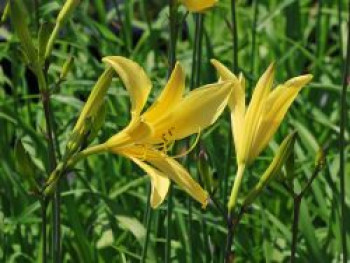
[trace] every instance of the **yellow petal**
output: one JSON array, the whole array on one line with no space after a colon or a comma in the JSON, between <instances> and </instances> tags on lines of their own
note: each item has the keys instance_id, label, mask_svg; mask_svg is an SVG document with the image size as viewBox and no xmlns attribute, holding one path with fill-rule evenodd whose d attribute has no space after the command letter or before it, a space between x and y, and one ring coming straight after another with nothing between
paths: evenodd
<instances>
[{"instance_id":1,"label":"yellow petal","mask_svg":"<svg viewBox=\"0 0 350 263\"><path fill-rule=\"evenodd\" d=\"M167 177L176 183L191 196L196 200L201 203L204 208L207 204L208 200L208 194L190 175L185 168L181 166L178 162L161 152L154 149L148 148L141 146L131 146L123 149L122 154L128 157L132 157L144 160L153 166L159 171Z\"/></svg>"},{"instance_id":2,"label":"yellow petal","mask_svg":"<svg viewBox=\"0 0 350 263\"><path fill-rule=\"evenodd\" d=\"M212 7L216 4L217 0L180 0L183 5L185 5L188 10L192 12L200 12Z\"/></svg>"},{"instance_id":3,"label":"yellow petal","mask_svg":"<svg viewBox=\"0 0 350 263\"><path fill-rule=\"evenodd\" d=\"M161 93L157 99L152 105L142 116L147 122L154 123L156 119L160 118L163 115L172 110L175 105L181 100L185 87L185 75L181 66L180 63L176 63L175 67L172 73L166 86Z\"/></svg>"},{"instance_id":4,"label":"yellow petal","mask_svg":"<svg viewBox=\"0 0 350 263\"><path fill-rule=\"evenodd\" d=\"M242 141L244 132L243 130L244 124L244 118L246 106L245 105L245 80L242 74L237 79L236 75L231 72L228 68L218 61L212 58L211 62L216 69L220 77L220 81L233 80L234 84L233 90L229 99L228 104L231 110L231 117L232 133L234 140L235 147L237 155L241 155L240 142Z\"/></svg>"},{"instance_id":5,"label":"yellow petal","mask_svg":"<svg viewBox=\"0 0 350 263\"><path fill-rule=\"evenodd\" d=\"M191 196L196 200L201 203L203 208L206 208L209 198L208 193L193 179L183 166L181 166L178 162L171 158L163 154L159 154L158 158L147 158L147 161L160 170L168 177L177 184Z\"/></svg>"},{"instance_id":6,"label":"yellow petal","mask_svg":"<svg viewBox=\"0 0 350 263\"><path fill-rule=\"evenodd\" d=\"M160 205L161 205L165 198L168 192L170 181L163 173L138 159L130 156L128 157L134 162L148 174L151 180L151 196L150 200L151 206L152 208L156 208Z\"/></svg>"},{"instance_id":7,"label":"yellow petal","mask_svg":"<svg viewBox=\"0 0 350 263\"><path fill-rule=\"evenodd\" d=\"M254 147L256 151L254 155L257 156L267 145L278 128L289 108L302 88L311 81L313 75L303 75L289 80L283 84L274 89L270 94L266 102L265 109L264 108L265 113L260 124L259 130L256 139L255 137Z\"/></svg>"},{"instance_id":8,"label":"yellow petal","mask_svg":"<svg viewBox=\"0 0 350 263\"><path fill-rule=\"evenodd\" d=\"M227 67L217 60L215 59L211 59L211 62L217 71L222 81L232 80L237 81L238 79L235 74L230 71Z\"/></svg>"},{"instance_id":9,"label":"yellow petal","mask_svg":"<svg viewBox=\"0 0 350 263\"><path fill-rule=\"evenodd\" d=\"M141 120L143 119L139 118L135 118L135 120L131 123L124 129L107 140L106 143L107 147L111 149L111 151L115 152L116 154L119 150L119 148L127 146L127 145L140 143L144 140L151 136L153 133L152 127L147 123Z\"/></svg>"},{"instance_id":10,"label":"yellow petal","mask_svg":"<svg viewBox=\"0 0 350 263\"><path fill-rule=\"evenodd\" d=\"M258 128L264 111L264 106L271 89L273 82L275 69L274 64L271 64L265 72L260 78L253 93L250 103L245 116L244 131L244 139L240 142L242 143L240 146L242 151L239 156L237 156L239 163L250 163L252 160L251 156L257 155L253 153L258 149L254 149L252 144L257 133Z\"/></svg>"},{"instance_id":11,"label":"yellow petal","mask_svg":"<svg viewBox=\"0 0 350 263\"><path fill-rule=\"evenodd\" d=\"M103 61L112 66L119 76L124 84L127 90L130 95L131 103L131 113L133 118L138 116L142 110L147 100L150 91L153 85L143 69L136 63L126 58L118 56L111 56L103 58Z\"/></svg>"},{"instance_id":12,"label":"yellow petal","mask_svg":"<svg viewBox=\"0 0 350 263\"><path fill-rule=\"evenodd\" d=\"M171 112L160 119L157 122L153 127L154 131L153 139L156 141L170 141L184 138L192 134L198 133L207 127L213 124L222 113L226 105L232 89L232 82L223 82L204 86L191 92L176 105Z\"/></svg>"},{"instance_id":13,"label":"yellow petal","mask_svg":"<svg viewBox=\"0 0 350 263\"><path fill-rule=\"evenodd\" d=\"M229 101L231 112L231 124L235 147L237 155L241 155L242 151L241 147L242 143L241 143L244 138L245 113L246 109L245 102L245 78L241 75L232 92Z\"/></svg>"}]
</instances>

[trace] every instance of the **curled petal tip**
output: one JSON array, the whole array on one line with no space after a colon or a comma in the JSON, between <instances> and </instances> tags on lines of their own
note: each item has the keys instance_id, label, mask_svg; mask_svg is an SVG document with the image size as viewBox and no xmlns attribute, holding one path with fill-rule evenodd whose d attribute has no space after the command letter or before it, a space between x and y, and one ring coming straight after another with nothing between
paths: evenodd
<instances>
[{"instance_id":1,"label":"curled petal tip","mask_svg":"<svg viewBox=\"0 0 350 263\"><path fill-rule=\"evenodd\" d=\"M302 87L309 83L312 80L313 76L314 75L308 74L304 75L303 75L296 77L295 77L287 81L286 84L289 86Z\"/></svg>"}]
</instances>

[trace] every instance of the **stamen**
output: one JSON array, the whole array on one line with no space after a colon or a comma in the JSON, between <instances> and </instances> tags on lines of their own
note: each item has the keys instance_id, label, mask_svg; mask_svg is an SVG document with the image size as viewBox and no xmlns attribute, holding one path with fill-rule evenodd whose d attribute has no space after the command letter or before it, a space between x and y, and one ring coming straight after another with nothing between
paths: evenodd
<instances>
[{"instance_id":1,"label":"stamen","mask_svg":"<svg viewBox=\"0 0 350 263\"><path fill-rule=\"evenodd\" d=\"M197 144L198 144L200 136L200 129L199 129L195 140L194 142L188 150L183 153L173 156L169 156L172 158L180 158L188 154L192 151L193 151Z\"/></svg>"}]
</instances>

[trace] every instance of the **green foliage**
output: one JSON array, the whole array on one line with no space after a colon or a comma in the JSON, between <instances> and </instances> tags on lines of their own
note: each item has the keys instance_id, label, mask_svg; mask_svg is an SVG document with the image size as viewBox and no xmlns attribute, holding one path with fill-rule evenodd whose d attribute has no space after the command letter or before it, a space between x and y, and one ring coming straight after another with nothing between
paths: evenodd
<instances>
[{"instance_id":1,"label":"green foliage","mask_svg":"<svg viewBox=\"0 0 350 263\"><path fill-rule=\"evenodd\" d=\"M42 244L40 225L41 219L40 201L31 193L31 186L40 190L48 176L48 155L45 117L37 80L25 64L40 62L40 70L46 71L48 89L51 93L51 109L55 151L57 158L63 155L75 123L96 81L105 69L100 58L109 55L121 55L129 57L141 64L154 82L151 100L155 98L166 82L168 65L167 56L167 43L169 39L167 1L151 0L117 1L81 0L78 7L62 23L49 51L47 47L57 16L65 1L28 1L10 0L10 11L4 11L5 5L0 4L0 12L11 12L0 25L0 262L38 262ZM306 73L314 74L314 80L300 95L269 146L248 170L243 180L240 198L245 197L256 184L270 163L284 137L293 129L297 130L299 137L295 143L292 163L286 167L287 177L293 179L293 186L298 192L312 176L315 158L321 145L328 145L325 168L312 184L301 204L297 253L297 262L339 262L342 256L339 205L339 157L338 146L341 85L347 40L345 36L347 17L347 1L275 0L252 1L238 0L236 4L238 39L238 66L247 78L247 88L250 93L256 80L272 61L276 61L276 82L280 83L291 77ZM148 177L125 158L110 154L91 156L62 178L61 189L62 258L64 262L139 262L147 230L147 199ZM251 206L236 231L234 246L236 262L288 262L292 240L293 200L279 180L272 180ZM184 192L173 187L173 201L171 253L172 262L222 262L225 250L226 224L217 208L210 206L205 210L188 198ZM213 56L229 66L233 64L230 4L229 0L219 0L215 8L205 12L201 56L200 83L204 84L216 81L215 71L209 63ZM232 185L236 168L236 160L227 153L227 146L231 135L229 114L224 114L218 122L201 134L200 144L204 146L209 159L206 176L201 184L216 185L213 198L223 204L226 198L224 173L229 165L228 188ZM129 97L118 78L114 78L100 109L105 117L96 119L96 126L90 133L91 144L101 143L125 126L129 119ZM152 211L147 258L147 262L163 262L166 239L166 202L157 210ZM195 20L192 13L184 18L177 46L177 58L186 69L189 85L195 39ZM197 166L198 159L190 157L185 163L194 178L200 178ZM349 215L350 179L346 176L347 214ZM344 132L349 143L349 124ZM66 66L70 59L74 57L74 66ZM350 241L350 226L344 231ZM183 6L178 11L183 16L186 12ZM180 143L172 150L181 149L184 144ZM347 171L349 175L349 154L347 154ZM53 213L48 209L49 223ZM48 234L52 231L48 223Z\"/></svg>"}]
</instances>

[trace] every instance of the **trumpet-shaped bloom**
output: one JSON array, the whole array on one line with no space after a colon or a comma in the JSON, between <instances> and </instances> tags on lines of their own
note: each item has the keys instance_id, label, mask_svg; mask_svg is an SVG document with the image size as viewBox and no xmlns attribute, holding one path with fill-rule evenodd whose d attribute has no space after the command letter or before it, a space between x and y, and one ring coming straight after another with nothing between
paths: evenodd
<instances>
[{"instance_id":1,"label":"trumpet-shaped bloom","mask_svg":"<svg viewBox=\"0 0 350 263\"><path fill-rule=\"evenodd\" d=\"M201 12L212 7L216 4L217 0L180 0L181 3L191 12Z\"/></svg>"},{"instance_id":2,"label":"trumpet-shaped bloom","mask_svg":"<svg viewBox=\"0 0 350 263\"><path fill-rule=\"evenodd\" d=\"M104 143L105 148L114 153L122 155L130 159L149 175L152 183L151 202L152 208L160 205L166 196L171 179L205 207L208 201L208 194L189 174L178 162L166 154L167 147L174 141L199 132L215 122L222 112L227 104L232 88L232 82L224 82L204 86L195 90L184 96L185 84L185 76L181 66L177 63L166 86L152 105L146 111L142 113L152 87L151 81L141 67L131 60L121 57L115 56L102 59L116 71L130 95L131 105L131 120L127 127L113 136Z\"/></svg>"},{"instance_id":3,"label":"trumpet-shaped bloom","mask_svg":"<svg viewBox=\"0 0 350 263\"><path fill-rule=\"evenodd\" d=\"M243 76L236 77L233 73L217 60L211 60L216 69L222 81L232 80L235 84L228 103L231 110L231 118L232 130L236 152L238 167L236 179L230 198L229 208L234 206L238 192L241 179L246 165L250 164L266 147L282 121L292 103L302 88L311 81L313 75L303 75L291 79L273 89L272 88L274 77L275 67L272 63L258 81L249 105L247 108L245 101L245 81Z\"/></svg>"}]
</instances>

